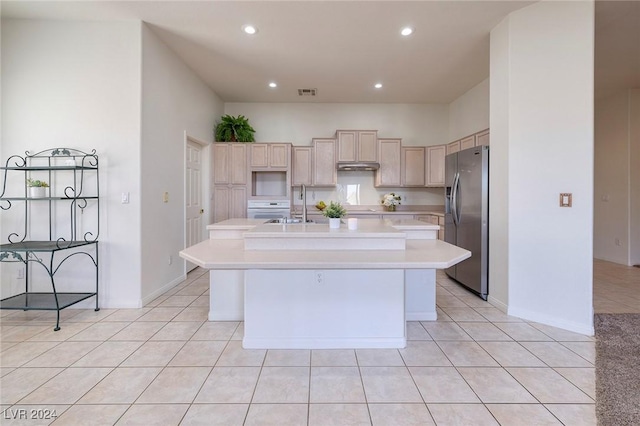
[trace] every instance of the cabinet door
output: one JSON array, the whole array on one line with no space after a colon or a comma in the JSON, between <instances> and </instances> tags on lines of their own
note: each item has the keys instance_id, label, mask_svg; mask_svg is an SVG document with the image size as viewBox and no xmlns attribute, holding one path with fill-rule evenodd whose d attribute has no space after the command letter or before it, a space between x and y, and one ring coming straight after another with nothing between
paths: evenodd
<instances>
[{"instance_id":1,"label":"cabinet door","mask_svg":"<svg viewBox=\"0 0 640 426\"><path fill-rule=\"evenodd\" d=\"M490 145L490 133L488 128L487 130L480 132L476 134L476 146L485 145Z\"/></svg>"},{"instance_id":2,"label":"cabinet door","mask_svg":"<svg viewBox=\"0 0 640 426\"><path fill-rule=\"evenodd\" d=\"M426 214L428 215L417 215L415 218L418 220L432 224L438 225L438 216L434 215Z\"/></svg>"},{"instance_id":3,"label":"cabinet door","mask_svg":"<svg viewBox=\"0 0 640 426\"><path fill-rule=\"evenodd\" d=\"M230 193L231 197L229 203L229 210L230 218L246 218L247 214L247 190L246 186L231 186Z\"/></svg>"},{"instance_id":4,"label":"cabinet door","mask_svg":"<svg viewBox=\"0 0 640 426\"><path fill-rule=\"evenodd\" d=\"M313 185L312 172L312 147L293 147L293 157L292 186L304 185Z\"/></svg>"},{"instance_id":5,"label":"cabinet door","mask_svg":"<svg viewBox=\"0 0 640 426\"><path fill-rule=\"evenodd\" d=\"M456 141L449 143L447 146L446 153L447 155L453 153L460 151L460 141Z\"/></svg>"},{"instance_id":6,"label":"cabinet door","mask_svg":"<svg viewBox=\"0 0 640 426\"><path fill-rule=\"evenodd\" d=\"M373 162L378 162L377 137L377 131L358 131L357 150L357 161Z\"/></svg>"},{"instance_id":7,"label":"cabinet door","mask_svg":"<svg viewBox=\"0 0 640 426\"><path fill-rule=\"evenodd\" d=\"M254 143L250 145L250 168L267 168L269 165L269 159L268 152L269 148L268 144L258 144Z\"/></svg>"},{"instance_id":8,"label":"cabinet door","mask_svg":"<svg viewBox=\"0 0 640 426\"><path fill-rule=\"evenodd\" d=\"M402 186L425 186L425 147L402 147L401 150L402 155L401 158L401 178Z\"/></svg>"},{"instance_id":9,"label":"cabinet door","mask_svg":"<svg viewBox=\"0 0 640 426\"><path fill-rule=\"evenodd\" d=\"M357 161L357 131L337 131L338 156L337 161L340 162L353 162Z\"/></svg>"},{"instance_id":10,"label":"cabinet door","mask_svg":"<svg viewBox=\"0 0 640 426\"><path fill-rule=\"evenodd\" d=\"M313 164L313 186L335 186L337 183L336 156L336 139L314 139L313 142L314 147Z\"/></svg>"},{"instance_id":11,"label":"cabinet door","mask_svg":"<svg viewBox=\"0 0 640 426\"><path fill-rule=\"evenodd\" d=\"M214 184L228 184L230 180L229 171L229 166L231 151L230 145L225 143L214 143L213 150Z\"/></svg>"},{"instance_id":12,"label":"cabinet door","mask_svg":"<svg viewBox=\"0 0 640 426\"><path fill-rule=\"evenodd\" d=\"M214 202L213 200L214 223L220 222L229 219L230 190L228 186L215 186L214 189Z\"/></svg>"},{"instance_id":13,"label":"cabinet door","mask_svg":"<svg viewBox=\"0 0 640 426\"><path fill-rule=\"evenodd\" d=\"M229 163L229 167L231 178L229 183L235 185L247 185L247 176L248 172L247 167L247 148L246 144L236 143L230 145L231 153L231 158Z\"/></svg>"},{"instance_id":14,"label":"cabinet door","mask_svg":"<svg viewBox=\"0 0 640 426\"><path fill-rule=\"evenodd\" d=\"M461 140L460 141L460 150L464 150L475 146L475 135L471 135L471 136L465 138Z\"/></svg>"},{"instance_id":15,"label":"cabinet door","mask_svg":"<svg viewBox=\"0 0 640 426\"><path fill-rule=\"evenodd\" d=\"M289 167L289 157L291 150L291 145L283 143L274 143L269 145L269 168L278 168L285 169Z\"/></svg>"},{"instance_id":16,"label":"cabinet door","mask_svg":"<svg viewBox=\"0 0 640 426\"><path fill-rule=\"evenodd\" d=\"M384 186L399 187L401 184L401 159L401 139L378 139L379 161L380 167L376 172L376 178L375 185L379 187Z\"/></svg>"},{"instance_id":17,"label":"cabinet door","mask_svg":"<svg viewBox=\"0 0 640 426\"><path fill-rule=\"evenodd\" d=\"M445 154L446 156L446 145L439 145L435 146L426 147L427 151L426 181L427 186L444 186Z\"/></svg>"}]
</instances>

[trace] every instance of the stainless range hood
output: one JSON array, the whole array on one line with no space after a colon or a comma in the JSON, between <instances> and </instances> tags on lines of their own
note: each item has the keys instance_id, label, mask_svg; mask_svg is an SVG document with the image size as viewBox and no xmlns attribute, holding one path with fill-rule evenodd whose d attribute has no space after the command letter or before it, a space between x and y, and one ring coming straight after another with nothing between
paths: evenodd
<instances>
[{"instance_id":1,"label":"stainless range hood","mask_svg":"<svg viewBox=\"0 0 640 426\"><path fill-rule=\"evenodd\" d=\"M337 165L337 171L368 171L377 170L380 168L380 164L376 162L338 162Z\"/></svg>"}]
</instances>

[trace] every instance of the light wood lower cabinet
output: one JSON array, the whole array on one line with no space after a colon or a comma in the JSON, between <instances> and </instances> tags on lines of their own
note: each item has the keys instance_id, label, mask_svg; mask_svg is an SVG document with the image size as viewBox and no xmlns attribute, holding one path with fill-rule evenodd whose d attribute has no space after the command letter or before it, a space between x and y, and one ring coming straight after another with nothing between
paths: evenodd
<instances>
[{"instance_id":1,"label":"light wood lower cabinet","mask_svg":"<svg viewBox=\"0 0 640 426\"><path fill-rule=\"evenodd\" d=\"M246 218L247 204L247 186L214 186L214 223L233 218Z\"/></svg>"},{"instance_id":2,"label":"light wood lower cabinet","mask_svg":"<svg viewBox=\"0 0 640 426\"><path fill-rule=\"evenodd\" d=\"M438 239L444 241L444 216L429 214L424 215L415 215L415 219L430 223L435 225L439 225Z\"/></svg>"}]
</instances>

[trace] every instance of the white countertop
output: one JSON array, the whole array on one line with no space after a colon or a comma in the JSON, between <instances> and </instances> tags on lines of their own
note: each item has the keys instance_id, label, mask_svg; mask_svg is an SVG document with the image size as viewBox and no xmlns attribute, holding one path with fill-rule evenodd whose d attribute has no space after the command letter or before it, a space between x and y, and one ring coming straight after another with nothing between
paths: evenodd
<instances>
[{"instance_id":1,"label":"white countertop","mask_svg":"<svg viewBox=\"0 0 640 426\"><path fill-rule=\"evenodd\" d=\"M362 250L340 251L318 250L245 250L242 238L233 240L207 240L181 251L180 256L189 261L206 269L229 270L262 269L444 269L470 257L469 251L438 240L406 240L406 250Z\"/></svg>"}]
</instances>

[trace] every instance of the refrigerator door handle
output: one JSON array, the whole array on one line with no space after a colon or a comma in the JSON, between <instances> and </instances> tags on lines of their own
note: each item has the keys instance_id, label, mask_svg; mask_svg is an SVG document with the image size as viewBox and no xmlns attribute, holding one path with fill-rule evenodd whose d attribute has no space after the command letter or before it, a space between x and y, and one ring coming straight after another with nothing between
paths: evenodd
<instances>
[{"instance_id":1,"label":"refrigerator door handle","mask_svg":"<svg viewBox=\"0 0 640 426\"><path fill-rule=\"evenodd\" d=\"M458 202L461 196L460 189L460 175L458 171L457 175L456 184L456 213L457 219L456 217L457 223L455 224L459 225L461 220L461 206L458 205Z\"/></svg>"},{"instance_id":2,"label":"refrigerator door handle","mask_svg":"<svg viewBox=\"0 0 640 426\"><path fill-rule=\"evenodd\" d=\"M459 220L458 222L457 201L457 190L458 186L459 174L455 173L452 185L451 201L450 201L452 217L455 226L458 226Z\"/></svg>"}]
</instances>

